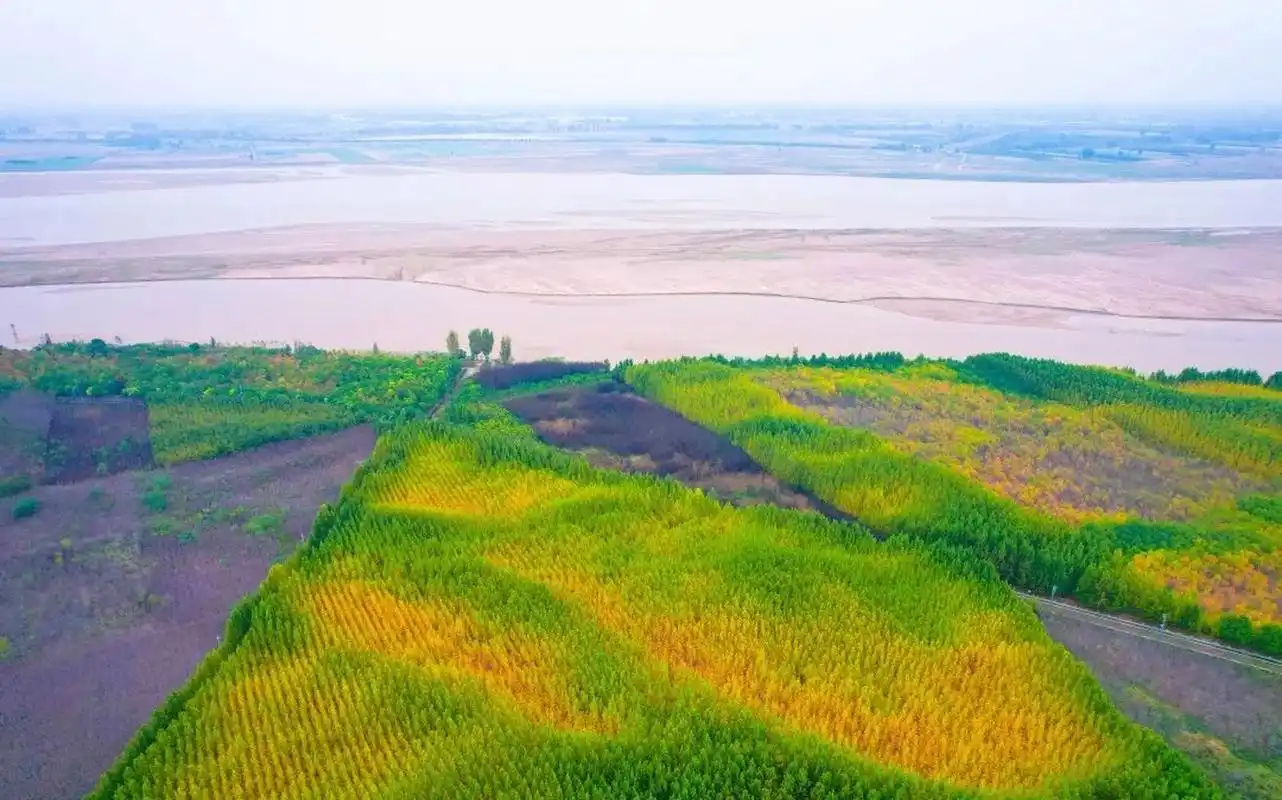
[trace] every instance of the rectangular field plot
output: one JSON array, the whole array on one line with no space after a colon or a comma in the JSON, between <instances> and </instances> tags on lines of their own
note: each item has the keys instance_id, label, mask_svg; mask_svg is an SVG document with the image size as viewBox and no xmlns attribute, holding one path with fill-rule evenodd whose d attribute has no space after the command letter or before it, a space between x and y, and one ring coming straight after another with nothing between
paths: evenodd
<instances>
[{"instance_id":1,"label":"rectangular field plot","mask_svg":"<svg viewBox=\"0 0 1282 800\"><path fill-rule=\"evenodd\" d=\"M611 381L593 386L564 388L511 398L503 402L506 408L532 427L544 442L584 455L590 463L600 467L672 477L716 497L741 506L765 504L816 511L832 518L849 517L814 497L786 486L759 466L748 454L721 436L680 416L671 410L634 395L626 386Z\"/></svg>"},{"instance_id":2,"label":"rectangular field plot","mask_svg":"<svg viewBox=\"0 0 1282 800\"><path fill-rule=\"evenodd\" d=\"M186 403L163 403L150 407L151 439L157 462L165 465L228 454L269 442L316 435L350 426L353 422L341 409L318 402L261 403L247 402L222 403L194 401Z\"/></svg>"},{"instance_id":3,"label":"rectangular field plot","mask_svg":"<svg viewBox=\"0 0 1282 800\"><path fill-rule=\"evenodd\" d=\"M834 424L866 428L882 436L899 450L948 465L1005 497L1072 523L1110 516L1174 520L1194 518L1217 506L1231 505L1239 494L1259 488L1259 483L1219 464L1162 450L1128 433L1104 413L1006 395L993 389L963 383L943 364L888 373L865 370L800 369L768 375L762 379L799 407L813 411Z\"/></svg>"},{"instance_id":4,"label":"rectangular field plot","mask_svg":"<svg viewBox=\"0 0 1282 800\"><path fill-rule=\"evenodd\" d=\"M1047 637L1032 611L976 560L903 542L877 543L856 527L793 511L725 506L666 479L601 471L534 440L428 423L387 434L334 508L323 509L307 549L273 571L259 593L234 612L225 642L143 732L100 786L99 797L261 796L516 797L1216 797L1218 790L1156 736L1125 721L1082 665Z\"/></svg>"}]
</instances>

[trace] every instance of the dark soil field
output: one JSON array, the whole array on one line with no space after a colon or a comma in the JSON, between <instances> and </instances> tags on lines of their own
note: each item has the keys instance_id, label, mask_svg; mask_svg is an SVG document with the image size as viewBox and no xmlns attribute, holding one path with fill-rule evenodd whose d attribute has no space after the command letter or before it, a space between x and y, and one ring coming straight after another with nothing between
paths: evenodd
<instances>
[{"instance_id":1,"label":"dark soil field","mask_svg":"<svg viewBox=\"0 0 1282 800\"><path fill-rule=\"evenodd\" d=\"M1266 800L1282 797L1282 679L1238 664L1096 626L1054 612L1040 615L1049 634L1089 665L1112 699L1130 718L1154 730L1200 763L1233 797Z\"/></svg>"},{"instance_id":2,"label":"dark soil field","mask_svg":"<svg viewBox=\"0 0 1282 800\"><path fill-rule=\"evenodd\" d=\"M153 464L149 435L149 418L146 404L141 399L122 397L100 398L58 398L54 405L48 436L50 454L48 480L61 483L68 483L129 470L150 468Z\"/></svg>"},{"instance_id":3,"label":"dark soil field","mask_svg":"<svg viewBox=\"0 0 1282 800\"><path fill-rule=\"evenodd\" d=\"M50 482L69 483L153 466L149 435L148 407L141 399L121 397L87 398L57 398L32 390L19 390L0 399L0 479L11 480L25 475L34 483Z\"/></svg>"},{"instance_id":4,"label":"dark soil field","mask_svg":"<svg viewBox=\"0 0 1282 800\"><path fill-rule=\"evenodd\" d=\"M7 654L0 658L0 799L79 797L87 792L165 697L179 687L220 636L231 606L260 583L270 565L307 536L319 504L332 500L373 446L374 431L364 427L331 435L275 444L227 457L179 465L166 471L127 472L77 483L42 486L23 496L40 500L40 509L31 517L14 521L10 508L23 498L7 499L0 508L0 635L7 639Z\"/></svg>"},{"instance_id":5,"label":"dark soil field","mask_svg":"<svg viewBox=\"0 0 1282 800\"><path fill-rule=\"evenodd\" d=\"M605 371L609 366L603 362L575 362L543 361L526 363L485 367L479 371L475 377L476 382L487 389L502 390L521 384L549 381L573 375Z\"/></svg>"},{"instance_id":6,"label":"dark soil field","mask_svg":"<svg viewBox=\"0 0 1282 800\"><path fill-rule=\"evenodd\" d=\"M716 434L663 407L635 395L623 384L608 382L595 386L556 390L508 399L504 405L536 431L540 438L551 445L582 454L596 466L672 477L735 505L768 504L815 511L837 519L851 519L847 515L812 496L785 485L764 471L748 454Z\"/></svg>"},{"instance_id":7,"label":"dark soil field","mask_svg":"<svg viewBox=\"0 0 1282 800\"><path fill-rule=\"evenodd\" d=\"M39 479L43 473L48 434L53 414L53 399L48 395L29 390L17 390L0 398L0 481L16 486L21 479L33 482Z\"/></svg>"}]
</instances>

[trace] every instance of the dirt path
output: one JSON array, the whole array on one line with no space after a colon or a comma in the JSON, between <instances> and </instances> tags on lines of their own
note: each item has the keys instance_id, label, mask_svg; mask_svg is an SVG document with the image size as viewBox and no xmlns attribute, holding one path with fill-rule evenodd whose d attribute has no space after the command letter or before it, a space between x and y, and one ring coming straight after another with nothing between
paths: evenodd
<instances>
[{"instance_id":1,"label":"dirt path","mask_svg":"<svg viewBox=\"0 0 1282 800\"><path fill-rule=\"evenodd\" d=\"M1152 729L1203 766L1232 797L1265 800L1282 797L1282 677L1217 653L1191 649L1175 634L1161 632L1135 621L1042 602L1040 616L1049 634L1088 665L1105 690L1129 718Z\"/></svg>"},{"instance_id":2,"label":"dirt path","mask_svg":"<svg viewBox=\"0 0 1282 800\"><path fill-rule=\"evenodd\" d=\"M428 418L436 418L442 410L452 402L468 379L479 371L479 367L475 366L469 366L461 370L450 388L433 407L428 414Z\"/></svg>"},{"instance_id":3,"label":"dirt path","mask_svg":"<svg viewBox=\"0 0 1282 800\"><path fill-rule=\"evenodd\" d=\"M1077 622L1102 628L1118 633L1203 655L1207 657L1240 665L1282 678L1282 660L1226 645L1219 641L1191 635L1149 624L1124 616L1104 613L1084 608L1071 603L1041 597L1017 591L1019 595L1036 602L1043 619L1047 615L1070 618Z\"/></svg>"},{"instance_id":4,"label":"dirt path","mask_svg":"<svg viewBox=\"0 0 1282 800\"><path fill-rule=\"evenodd\" d=\"M0 510L0 633L11 641L11 656L0 664L0 799L13 800L78 797L87 792L165 697L180 686L222 633L231 605L258 586L272 562L308 535L319 503L331 501L374 445L373 429L362 427L322 437L275 444L220 459L183 464L166 471L131 472L75 484L42 487L29 494L43 503L36 516L14 522L7 502Z\"/></svg>"}]
</instances>

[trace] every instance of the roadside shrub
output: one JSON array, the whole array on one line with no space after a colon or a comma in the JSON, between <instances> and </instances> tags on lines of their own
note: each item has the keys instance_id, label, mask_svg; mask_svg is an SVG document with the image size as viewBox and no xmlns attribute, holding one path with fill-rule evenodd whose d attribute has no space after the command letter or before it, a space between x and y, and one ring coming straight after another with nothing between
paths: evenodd
<instances>
[{"instance_id":1,"label":"roadside shrub","mask_svg":"<svg viewBox=\"0 0 1282 800\"><path fill-rule=\"evenodd\" d=\"M153 489L146 492L142 498L142 502L145 508L153 513L159 513L165 511L168 506L168 500L167 496L163 490Z\"/></svg>"},{"instance_id":2,"label":"roadside shrub","mask_svg":"<svg viewBox=\"0 0 1282 800\"><path fill-rule=\"evenodd\" d=\"M109 494L100 486L95 486L89 492L86 500L88 504L105 509L110 509L114 504L114 498Z\"/></svg>"},{"instance_id":3,"label":"roadside shrub","mask_svg":"<svg viewBox=\"0 0 1282 800\"><path fill-rule=\"evenodd\" d=\"M1238 645L1250 646L1253 642L1254 636L1251 621L1246 617L1234 614L1222 616L1219 625L1219 635L1224 641Z\"/></svg>"},{"instance_id":4,"label":"roadside shrub","mask_svg":"<svg viewBox=\"0 0 1282 800\"><path fill-rule=\"evenodd\" d=\"M1282 656L1282 625L1269 623L1261 626L1256 637L1255 646L1262 652L1276 656Z\"/></svg>"},{"instance_id":5,"label":"roadside shrub","mask_svg":"<svg viewBox=\"0 0 1282 800\"><path fill-rule=\"evenodd\" d=\"M245 522L242 527L242 531L251 535L259 535L276 532L282 527L285 519L285 513L282 509L255 516Z\"/></svg>"},{"instance_id":6,"label":"roadside shrub","mask_svg":"<svg viewBox=\"0 0 1282 800\"><path fill-rule=\"evenodd\" d=\"M0 497L7 497L22 493L31 489L33 485L31 477L26 474L21 474L7 477L0 480Z\"/></svg>"},{"instance_id":7,"label":"roadside shrub","mask_svg":"<svg viewBox=\"0 0 1282 800\"><path fill-rule=\"evenodd\" d=\"M35 498L24 498L16 503L13 508L12 513L13 519L17 520L32 517L41 509L41 502Z\"/></svg>"}]
</instances>

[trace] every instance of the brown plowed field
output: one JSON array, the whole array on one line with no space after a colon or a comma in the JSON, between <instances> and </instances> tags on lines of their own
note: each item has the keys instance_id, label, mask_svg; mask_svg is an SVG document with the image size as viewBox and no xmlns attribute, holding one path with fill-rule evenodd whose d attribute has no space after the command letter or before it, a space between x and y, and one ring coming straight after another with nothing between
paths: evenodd
<instances>
[{"instance_id":1,"label":"brown plowed field","mask_svg":"<svg viewBox=\"0 0 1282 800\"><path fill-rule=\"evenodd\" d=\"M78 483L42 486L27 495L42 502L39 512L26 520L12 520L13 497L0 505L0 635L9 639L10 653L0 663L0 799L79 797L87 792L165 697L179 687L221 635L230 607L259 584L271 563L308 535L319 504L333 501L342 485L373 448L374 432L362 427L327 436L270 445L228 457L179 465L165 472L128 472Z\"/></svg>"}]
</instances>

